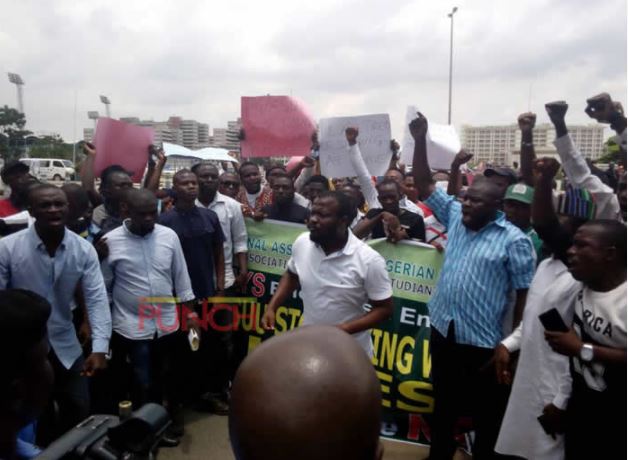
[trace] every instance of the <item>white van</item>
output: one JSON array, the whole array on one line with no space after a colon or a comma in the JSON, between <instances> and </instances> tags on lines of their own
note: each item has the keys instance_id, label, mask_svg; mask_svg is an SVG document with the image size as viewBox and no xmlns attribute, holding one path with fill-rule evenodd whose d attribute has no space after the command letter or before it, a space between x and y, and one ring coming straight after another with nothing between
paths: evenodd
<instances>
[{"instance_id":1,"label":"white van","mask_svg":"<svg viewBox=\"0 0 628 460\"><path fill-rule=\"evenodd\" d=\"M28 165L30 169L30 173L37 178L41 180L48 180L58 181L71 180L73 177L75 172L73 164L70 160L42 158L23 158L18 160Z\"/></svg>"}]
</instances>

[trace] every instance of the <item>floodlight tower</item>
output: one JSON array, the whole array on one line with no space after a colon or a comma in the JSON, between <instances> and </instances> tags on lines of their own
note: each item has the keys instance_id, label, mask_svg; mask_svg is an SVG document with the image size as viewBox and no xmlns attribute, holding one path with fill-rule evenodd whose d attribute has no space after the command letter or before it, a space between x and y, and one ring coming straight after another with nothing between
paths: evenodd
<instances>
[{"instance_id":1,"label":"floodlight tower","mask_svg":"<svg viewBox=\"0 0 628 460\"><path fill-rule=\"evenodd\" d=\"M106 111L106 115L109 119L111 117L110 110L110 105L111 103L108 97L106 96L100 95L100 100L105 106Z\"/></svg>"},{"instance_id":2,"label":"floodlight tower","mask_svg":"<svg viewBox=\"0 0 628 460\"><path fill-rule=\"evenodd\" d=\"M24 115L23 98L23 90L24 82L19 74L12 73L8 73L8 77L10 82L16 85L17 90L18 106L18 111Z\"/></svg>"},{"instance_id":3,"label":"floodlight tower","mask_svg":"<svg viewBox=\"0 0 628 460\"><path fill-rule=\"evenodd\" d=\"M88 111L88 118L92 120L93 120L94 125L94 129L96 128L96 124L99 117L99 112L97 111Z\"/></svg>"}]
</instances>

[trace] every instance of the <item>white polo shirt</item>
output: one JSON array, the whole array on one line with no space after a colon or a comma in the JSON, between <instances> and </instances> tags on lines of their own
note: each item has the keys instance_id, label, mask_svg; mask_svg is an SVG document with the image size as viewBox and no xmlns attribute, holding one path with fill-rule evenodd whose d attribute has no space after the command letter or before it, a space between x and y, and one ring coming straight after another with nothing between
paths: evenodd
<instances>
[{"instance_id":1,"label":"white polo shirt","mask_svg":"<svg viewBox=\"0 0 628 460\"><path fill-rule=\"evenodd\" d=\"M367 312L364 306L369 300L378 301L392 297L391 281L387 272L384 258L374 250L356 237L349 231L349 237L345 247L327 256L320 246L311 241L309 232L300 235L293 244L292 256L287 265L288 270L299 277L304 308L302 325L323 324L337 325L360 318ZM369 355L373 356L370 329L353 335Z\"/></svg>"},{"instance_id":2,"label":"white polo shirt","mask_svg":"<svg viewBox=\"0 0 628 460\"><path fill-rule=\"evenodd\" d=\"M212 210L217 214L225 240L224 244L225 288L230 288L235 282L235 276L233 270L233 260L234 254L245 252L248 250L247 241L247 233L244 218L242 212L241 204L235 200L216 191L215 199L207 206L203 205L197 198L196 202L196 206Z\"/></svg>"}]
</instances>

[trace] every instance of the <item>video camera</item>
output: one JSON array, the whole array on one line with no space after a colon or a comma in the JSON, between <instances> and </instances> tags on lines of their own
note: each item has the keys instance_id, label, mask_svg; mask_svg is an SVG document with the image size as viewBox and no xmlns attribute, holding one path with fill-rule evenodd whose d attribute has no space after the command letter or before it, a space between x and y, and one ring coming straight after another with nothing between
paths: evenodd
<instances>
[{"instance_id":1,"label":"video camera","mask_svg":"<svg viewBox=\"0 0 628 460\"><path fill-rule=\"evenodd\" d=\"M65 459L78 459L111 460L122 459L129 460L154 458L154 452L165 431L171 423L168 413L162 406L152 403L148 403L133 413L124 420L120 421L119 417L111 415L92 415L54 442L36 458L48 460Z\"/></svg>"}]
</instances>

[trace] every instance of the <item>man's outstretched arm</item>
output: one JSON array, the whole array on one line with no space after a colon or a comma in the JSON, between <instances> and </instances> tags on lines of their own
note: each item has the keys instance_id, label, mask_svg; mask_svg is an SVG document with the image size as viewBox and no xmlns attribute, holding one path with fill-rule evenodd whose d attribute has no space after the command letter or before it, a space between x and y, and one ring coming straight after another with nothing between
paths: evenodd
<instances>
[{"instance_id":1,"label":"man's outstretched arm","mask_svg":"<svg viewBox=\"0 0 628 460\"><path fill-rule=\"evenodd\" d=\"M536 120L536 114L528 112L520 115L518 118L518 124L521 131L521 159L521 175L526 185L533 186L533 164L536 158L533 140L533 131Z\"/></svg>"},{"instance_id":2,"label":"man's outstretched arm","mask_svg":"<svg viewBox=\"0 0 628 460\"><path fill-rule=\"evenodd\" d=\"M415 184L419 194L419 198L423 201L427 199L432 193L435 187L431 176L431 172L427 157L427 143L426 138L428 127L428 121L421 113L417 113L418 117L411 122L409 126L411 134L415 142L413 161L413 173Z\"/></svg>"}]
</instances>

